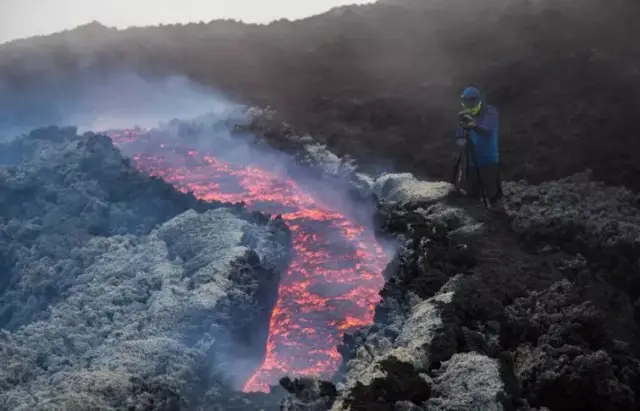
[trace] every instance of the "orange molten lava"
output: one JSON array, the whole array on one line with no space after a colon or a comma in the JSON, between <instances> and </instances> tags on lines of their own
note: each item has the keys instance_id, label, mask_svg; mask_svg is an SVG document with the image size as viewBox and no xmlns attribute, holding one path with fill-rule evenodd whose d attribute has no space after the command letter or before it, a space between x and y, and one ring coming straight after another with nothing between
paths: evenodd
<instances>
[{"instance_id":1,"label":"orange molten lava","mask_svg":"<svg viewBox=\"0 0 640 411\"><path fill-rule=\"evenodd\" d=\"M298 376L311 375L329 378L339 366L341 358L336 349L344 333L371 323L383 282L382 271L389 260L370 232L348 220L343 214L321 205L319 201L303 191L293 180L252 166L235 166L191 150L179 149L169 143L154 142L145 152L133 156L138 167L173 184L183 192L192 192L200 199L233 202L244 201L249 208L273 214L280 214L290 227L293 238L294 255L288 270L281 278L277 301L271 317L266 356L263 363L245 384L244 391L266 391L284 375ZM111 134L113 141L121 146L137 139L131 131Z\"/></svg>"}]
</instances>

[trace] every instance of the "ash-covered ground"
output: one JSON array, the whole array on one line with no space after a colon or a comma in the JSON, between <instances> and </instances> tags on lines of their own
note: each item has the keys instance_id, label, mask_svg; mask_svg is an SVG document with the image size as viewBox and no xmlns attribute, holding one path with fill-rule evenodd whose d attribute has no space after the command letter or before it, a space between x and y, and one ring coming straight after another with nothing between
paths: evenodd
<instances>
[{"instance_id":1,"label":"ash-covered ground","mask_svg":"<svg viewBox=\"0 0 640 411\"><path fill-rule=\"evenodd\" d=\"M2 147L0 174L0 410L127 410L232 409L236 400L231 390L239 388L263 357L271 311L276 300L278 281L290 258L291 234L282 220L246 210L242 205L199 201L191 194L182 194L164 181L138 173L105 136L89 134L78 136L73 128L43 128ZM252 396L260 404L260 394Z\"/></svg>"}]
</instances>

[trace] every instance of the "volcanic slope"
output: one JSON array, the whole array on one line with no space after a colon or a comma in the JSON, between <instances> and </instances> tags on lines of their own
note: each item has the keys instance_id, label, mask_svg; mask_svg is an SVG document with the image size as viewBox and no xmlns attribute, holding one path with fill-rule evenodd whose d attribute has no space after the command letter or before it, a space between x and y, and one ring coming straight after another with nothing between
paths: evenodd
<instances>
[{"instance_id":1,"label":"volcanic slope","mask_svg":"<svg viewBox=\"0 0 640 411\"><path fill-rule=\"evenodd\" d=\"M449 194L445 184L421 182L408 174L385 175L371 187L381 201L377 218L380 236L393 236L403 244L398 256L385 270L388 281L381 293L383 299L376 309L375 324L346 336L340 350L345 360L338 385L313 379L283 380L282 384L292 395L285 400L284 410L406 410L421 411L488 410L567 410L572 411L637 410L640 402L640 365L638 308L640 294L637 261L640 233L640 196L623 188L609 187L593 181L589 172L536 186L512 182L505 183L506 216L490 215L476 204Z\"/></svg>"},{"instance_id":2,"label":"volcanic slope","mask_svg":"<svg viewBox=\"0 0 640 411\"><path fill-rule=\"evenodd\" d=\"M181 193L163 181L140 174L124 159L108 137L90 134L77 136L74 129L49 128L35 131L2 147L0 175L1 262L0 387L0 410L37 410L136 409L159 410L195 409L204 401L210 410L222 410L246 403L246 395L239 400L230 388L240 386L263 356L270 314L274 305L281 272L289 265L291 241L289 230L281 219L272 219L238 205L199 201L192 195ZM271 401L271 408L263 401L261 408L277 409L277 400ZM237 367L241 360L247 370Z\"/></svg>"},{"instance_id":3,"label":"volcanic slope","mask_svg":"<svg viewBox=\"0 0 640 411\"><path fill-rule=\"evenodd\" d=\"M640 189L636 154L640 149L640 125L635 119L640 109L640 48L636 39L640 37L640 3L635 0L448 0L386 0L367 5L344 7L300 21L279 21L264 26L228 21L119 30L93 24L58 34L13 42L0 47L0 129L17 122L29 127L34 117L47 125L58 121L65 108L80 111L94 87L119 74L134 71L148 76L181 74L232 96L239 102L276 108L286 120L329 145L336 154L356 156L362 165L392 165L398 170L439 179L449 179L451 137L454 131L460 89L472 81L487 90L489 100L501 109L503 170L507 179L525 178L533 182L564 177L591 167L598 179Z\"/></svg>"}]
</instances>

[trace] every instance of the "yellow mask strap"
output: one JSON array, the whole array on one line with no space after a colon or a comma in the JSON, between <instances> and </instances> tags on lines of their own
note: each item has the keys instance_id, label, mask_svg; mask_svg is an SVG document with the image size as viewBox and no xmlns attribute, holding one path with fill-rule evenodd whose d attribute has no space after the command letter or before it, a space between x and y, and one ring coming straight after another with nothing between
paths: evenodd
<instances>
[{"instance_id":1,"label":"yellow mask strap","mask_svg":"<svg viewBox=\"0 0 640 411\"><path fill-rule=\"evenodd\" d=\"M477 105L470 110L473 115L478 115L482 107L482 102L479 102Z\"/></svg>"}]
</instances>

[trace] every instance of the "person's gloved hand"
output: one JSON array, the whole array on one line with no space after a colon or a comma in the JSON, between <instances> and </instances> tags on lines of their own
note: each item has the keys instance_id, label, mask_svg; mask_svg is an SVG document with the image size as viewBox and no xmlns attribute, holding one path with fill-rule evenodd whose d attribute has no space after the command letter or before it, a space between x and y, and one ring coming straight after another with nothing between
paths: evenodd
<instances>
[{"instance_id":1,"label":"person's gloved hand","mask_svg":"<svg viewBox=\"0 0 640 411\"><path fill-rule=\"evenodd\" d=\"M459 147L464 147L466 144L466 139L464 138L460 138L456 139L456 145Z\"/></svg>"},{"instance_id":2,"label":"person's gloved hand","mask_svg":"<svg viewBox=\"0 0 640 411\"><path fill-rule=\"evenodd\" d=\"M472 129L477 127L477 123L476 123L475 119L471 118L465 123L464 128Z\"/></svg>"}]
</instances>

